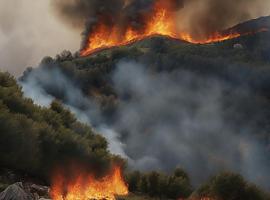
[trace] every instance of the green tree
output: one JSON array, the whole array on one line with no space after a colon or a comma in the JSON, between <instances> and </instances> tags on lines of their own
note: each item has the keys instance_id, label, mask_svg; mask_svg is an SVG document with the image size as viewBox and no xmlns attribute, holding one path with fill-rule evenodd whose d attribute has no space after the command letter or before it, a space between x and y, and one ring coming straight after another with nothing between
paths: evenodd
<instances>
[{"instance_id":1,"label":"green tree","mask_svg":"<svg viewBox=\"0 0 270 200\"><path fill-rule=\"evenodd\" d=\"M159 195L159 187L160 181L159 183L160 179L159 181L160 177L160 174L158 172L152 171L154 172L150 172L148 176L148 192L150 196L155 196Z\"/></svg>"},{"instance_id":2,"label":"green tree","mask_svg":"<svg viewBox=\"0 0 270 200\"><path fill-rule=\"evenodd\" d=\"M130 173L127 175L127 180L129 187L129 191L134 192L138 191L139 190L139 186L141 179L141 173L139 171L135 171Z\"/></svg>"},{"instance_id":3,"label":"green tree","mask_svg":"<svg viewBox=\"0 0 270 200\"><path fill-rule=\"evenodd\" d=\"M207 182L200 187L199 187L195 193L196 196L203 197L211 197L216 199L227 200L244 200L242 199L249 200L269 200L270 196L268 195L263 191L254 185L247 182L241 175L229 172L223 172L213 177Z\"/></svg>"},{"instance_id":4,"label":"green tree","mask_svg":"<svg viewBox=\"0 0 270 200\"><path fill-rule=\"evenodd\" d=\"M0 161L1 159L0 167L5 167L36 175L47 179L51 171L56 165L62 162L74 161L88 165L93 166L97 169L104 170L109 167L116 157L111 155L107 148L107 141L102 136L95 134L92 128L78 122L73 114L62 106L60 102L54 101L49 108L45 108L35 105L32 100L23 97L21 89L17 84L15 79L7 73L0 73ZM120 163L121 158L117 158L117 162Z\"/></svg>"},{"instance_id":5,"label":"green tree","mask_svg":"<svg viewBox=\"0 0 270 200\"><path fill-rule=\"evenodd\" d=\"M145 194L147 194L149 190L148 182L148 178L146 174L142 174L144 175L141 175L141 179L139 183L139 189L138 187L139 191L140 192L141 192Z\"/></svg>"}]
</instances>

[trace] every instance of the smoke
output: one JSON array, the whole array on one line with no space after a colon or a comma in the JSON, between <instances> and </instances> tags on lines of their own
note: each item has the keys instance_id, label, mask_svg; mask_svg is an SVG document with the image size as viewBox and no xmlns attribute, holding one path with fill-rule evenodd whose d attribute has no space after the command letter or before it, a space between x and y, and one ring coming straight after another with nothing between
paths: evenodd
<instances>
[{"instance_id":1,"label":"smoke","mask_svg":"<svg viewBox=\"0 0 270 200\"><path fill-rule=\"evenodd\" d=\"M120 14L119 11L123 8L125 4L125 0L106 0L102 1L96 0L75 0L77 1L71 0L65 1L59 0L56 0L52 1L53 6L57 9L59 16L71 25L75 27L79 27L81 28L85 25L86 21L97 20L98 16L101 15L109 15L109 16L114 18L113 21Z\"/></svg>"},{"instance_id":2,"label":"smoke","mask_svg":"<svg viewBox=\"0 0 270 200\"><path fill-rule=\"evenodd\" d=\"M53 0L52 5L58 15L70 25L76 28L83 28L87 22L94 22L100 20L105 20L102 22L113 23L111 24L122 23L130 23L130 24L138 22L139 24L139 18L147 14L151 9L155 1L156 0L105 0L101 1L97 0ZM182 6L182 0L167 0L176 10Z\"/></svg>"},{"instance_id":3,"label":"smoke","mask_svg":"<svg viewBox=\"0 0 270 200\"><path fill-rule=\"evenodd\" d=\"M42 106L49 107L53 100L56 100L56 97L59 97L59 99L63 99L64 106L76 115L77 119L83 123L90 125L95 126L96 132L99 133L105 137L109 143L109 149L111 153L122 156L124 158L128 158L124 152L123 149L125 145L119 140L119 135L114 130L109 128L104 124L102 122L102 117L99 108L97 104L94 100L89 99L83 95L80 89L76 86L77 84L73 82L58 69L54 64L48 65L41 63L38 68L28 71L29 74L23 79L19 80L19 83L22 87L25 96L31 98L35 104Z\"/></svg>"},{"instance_id":4,"label":"smoke","mask_svg":"<svg viewBox=\"0 0 270 200\"><path fill-rule=\"evenodd\" d=\"M78 28L83 31L82 49L87 43L88 37L96 27L97 24L101 23L107 25L107 27L112 27L117 26L119 34L126 31L128 27L132 27L133 29L138 31L143 30L146 24L145 20L149 15L152 11L155 0L107 0L103 1L95 0L76 0L78 1L70 0L66 1L60 0L55 0L51 2L53 6L57 12L58 16L66 22L73 27ZM164 6L170 5L175 11L182 7L182 0L165 0Z\"/></svg>"},{"instance_id":5,"label":"smoke","mask_svg":"<svg viewBox=\"0 0 270 200\"><path fill-rule=\"evenodd\" d=\"M52 12L50 10L49 1L23 0L25 1L17 0L0 0L0 58L1 62L0 67L0 71L8 71L16 76L21 74L26 69L24 67L36 65L44 55L54 55L65 49L76 51L79 47L80 39L79 32L68 28L55 17L52 16Z\"/></svg>"},{"instance_id":6,"label":"smoke","mask_svg":"<svg viewBox=\"0 0 270 200\"><path fill-rule=\"evenodd\" d=\"M125 29L127 25L132 27L136 30L139 30L144 27L147 16L151 11L155 2L166 2L166 4L170 4L174 11L178 12L178 16L176 21L178 29L189 33L194 37L198 39L208 36L216 31L220 31L240 22L264 15L268 15L270 6L268 0L239 0L237 1L231 0L171 0L110 0L106 1L90 0L53 0L52 4L57 14L69 24L84 31L83 34L86 38L95 27L95 24L99 22L106 24L119 26ZM84 38L83 43L84 45L85 38Z\"/></svg>"},{"instance_id":7,"label":"smoke","mask_svg":"<svg viewBox=\"0 0 270 200\"><path fill-rule=\"evenodd\" d=\"M179 22L178 26L183 29L189 32L195 37L204 37L208 36L212 33L223 30L237 24L250 19L259 17L263 15L269 15L270 13L268 9L269 7L269 2L266 0L237 0L239 1L229 0L224 1L222 0L189 0L185 2L185 7L180 11L178 16Z\"/></svg>"},{"instance_id":8,"label":"smoke","mask_svg":"<svg viewBox=\"0 0 270 200\"><path fill-rule=\"evenodd\" d=\"M206 77L187 71L164 72L157 74L148 70L140 64L123 62L119 64L113 78L115 88L122 99L117 114L117 121L113 127L120 133L126 133L123 140L126 145L125 152L133 161L133 167L144 170L157 170L168 171L173 170L176 166L180 166L187 170L195 183L199 183L220 170L231 170L242 174L251 180L269 187L268 182L270 178L268 172L270 164L266 159L266 151L256 138L255 134L261 132L252 124L241 121L235 121L239 116L239 108L245 99L252 98L247 88L238 87L212 77ZM256 121L257 115L252 120Z\"/></svg>"},{"instance_id":9,"label":"smoke","mask_svg":"<svg viewBox=\"0 0 270 200\"><path fill-rule=\"evenodd\" d=\"M53 100L52 96L62 94L66 106L83 122L93 125L98 132L108 139L110 152L126 157L132 169L170 171L179 165L187 170L195 184L200 183L212 175L222 170L231 170L242 174L250 180L268 188L270 179L268 170L270 166L266 148L259 139L258 134L262 132L256 123L261 120L262 114L255 111L262 109L257 106L265 107L263 103L258 101L252 94L247 86L239 84L241 78L237 76L235 82L198 74L190 71L178 70L171 72L152 72L146 66L133 62L120 62L112 75L112 84L119 97L118 107L113 122L106 123L95 100L84 96L71 80L55 67L42 66L32 71L21 83L25 95L34 99L37 104L48 105L48 101L44 104L44 99ZM253 113L247 117L243 113Z\"/></svg>"}]
</instances>

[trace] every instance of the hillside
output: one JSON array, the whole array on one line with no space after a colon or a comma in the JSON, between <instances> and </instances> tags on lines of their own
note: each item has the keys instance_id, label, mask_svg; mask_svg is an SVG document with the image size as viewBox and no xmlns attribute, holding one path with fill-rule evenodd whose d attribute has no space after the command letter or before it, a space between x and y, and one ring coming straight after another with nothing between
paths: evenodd
<instances>
[{"instance_id":1,"label":"hillside","mask_svg":"<svg viewBox=\"0 0 270 200\"><path fill-rule=\"evenodd\" d=\"M268 99L268 83L270 60L270 32L264 32L251 35L245 36L223 42L203 45L197 45L169 38L159 37L159 36L140 41L131 45L105 50L87 57L81 57L73 56L70 52L65 51L54 59L45 57L40 66L40 69L45 69L58 68L73 83L80 88L84 95L97 98L105 114L111 115L114 109L115 101L113 101L119 97L112 84L112 76L119 62L128 61L139 63L147 67L148 70L155 72L171 72L179 70L185 70L208 77L212 76L222 80L231 81L239 86L244 86L249 87L262 98ZM65 96L61 96L63 93L61 86L54 86L40 78L36 70L28 69L21 78L22 82L26 82L33 72L41 86L47 93L64 101L67 100Z\"/></svg>"},{"instance_id":2,"label":"hillside","mask_svg":"<svg viewBox=\"0 0 270 200\"><path fill-rule=\"evenodd\" d=\"M186 189L185 198L191 192L190 185L197 187L195 194L219 196L223 199L231 199L221 195L234 194L236 187L229 187L235 184L228 184L228 190L222 194L223 184L232 182L241 186L242 196L258 190L245 182L243 178L264 188L269 191L270 143L270 98L269 94L270 86L270 31L265 31L246 35L233 39L211 44L193 44L165 37L157 36L145 39L126 46L117 47L101 51L86 57L81 57L77 54L73 55L67 50L53 58L45 57L37 68L28 68L20 79L20 83L26 96L31 97L36 104L48 106L55 99L60 101L73 112L80 121L90 124L108 140L110 151L127 159L129 171L138 170L145 174L133 177L128 173L128 182L136 181L131 192L142 192L151 195L151 190L145 186L150 182L157 186L151 188L155 194L168 194L166 190L157 190L158 186L165 184L169 190L176 185ZM240 24L225 31L238 30L243 31L256 29L260 27L269 27L270 16ZM179 166L188 172L189 177L184 179L170 174ZM224 171L231 171L242 176L229 173L213 176ZM152 177L150 172L154 170L159 172ZM257 196L252 199L264 199ZM141 185L145 180L147 184ZM206 183L200 188L201 183Z\"/></svg>"},{"instance_id":3,"label":"hillside","mask_svg":"<svg viewBox=\"0 0 270 200\"><path fill-rule=\"evenodd\" d=\"M268 16L264 16L266 17L261 17L257 19L250 20L239 24L224 31L222 32L235 32L242 33L249 32L253 32L257 30L268 29L270 28L270 17Z\"/></svg>"},{"instance_id":4,"label":"hillside","mask_svg":"<svg viewBox=\"0 0 270 200\"><path fill-rule=\"evenodd\" d=\"M170 110L168 106L176 104L176 110L185 110L194 122L194 113L201 112L201 107L207 106L207 102L196 95L208 96L208 101L215 101L216 97L221 99L216 108L221 107L214 112L215 119L220 118L222 126L226 126L234 130L225 130L237 135L243 132L249 132L265 145L260 153L265 154L270 143L269 126L269 114L270 103L269 99L270 55L270 32L261 32L217 43L199 45L164 37L154 37L126 46L105 50L87 57L73 56L70 52L65 51L54 59L48 57L44 58L38 69L27 69L21 78L22 86L33 85L51 97L55 97L79 112L81 117L86 118L95 128L103 124L114 127L121 135L116 137L128 143L138 139L128 140L131 131L135 136L139 132L143 133L152 126L155 133L158 123L167 122L167 118L177 119L182 113L174 114L175 109ZM144 124L136 118L128 120L129 126L125 122L125 115L131 111L129 106L135 107L132 112L139 116L141 112L148 112ZM159 98L163 98L164 105L157 105L153 107L150 102L151 97ZM269 21L269 17L249 22L253 27L256 22L260 23ZM205 132L216 132L224 129L220 127L212 127L212 129ZM132 149L128 149L126 153L130 156L135 156ZM161 116L162 120L156 117L156 121L151 121L152 115ZM182 91L190 95L179 96L177 91ZM160 91L160 94L153 92L152 97L148 95L150 91ZM247 23L235 27L246 27ZM178 123L172 125L175 131ZM174 167L170 166L163 169L168 170ZM140 81L147 84L138 85ZM142 144L142 149L147 148ZM172 101L167 105L166 101ZM208 118L205 112L204 118ZM168 93L172 95L167 97ZM147 127L149 122L151 126Z\"/></svg>"},{"instance_id":5,"label":"hillside","mask_svg":"<svg viewBox=\"0 0 270 200\"><path fill-rule=\"evenodd\" d=\"M20 87L17 84L15 79L6 73L0 73L0 149L1 147L0 156L0 184L6 175L4 169L10 169L16 172L32 176L44 181L49 181L53 172L56 167L60 167L66 163L73 162L83 163L87 166L97 167L100 174L103 170L109 167L113 158L107 149L107 143L105 139L94 132L92 128L77 121L74 115L67 110L58 102L54 101L49 108L46 108L34 105L32 99L24 98Z\"/></svg>"},{"instance_id":6,"label":"hillside","mask_svg":"<svg viewBox=\"0 0 270 200\"><path fill-rule=\"evenodd\" d=\"M178 69L186 69L199 72L215 73L215 75L222 74L228 67L236 64L238 69L244 66L246 69L255 67L261 69L269 66L270 61L269 50L270 52L269 32L255 33L257 34L245 35L238 38L216 43L204 44L201 45L188 43L183 41L159 36L153 37L125 46L117 47L101 51L86 57L78 57L78 55L73 56L70 52L66 51L57 56L55 60L44 60L44 62L60 65L59 68L77 83L79 83L85 94L89 94L90 87L94 87L102 92L101 87L105 86L101 83L109 82L103 78L108 74L112 73L116 64L122 60L131 60L142 63L156 71L170 71ZM261 28L269 29L270 17L263 17L261 18L245 22L223 31L224 32L255 32ZM27 70L26 72L22 79L27 78Z\"/></svg>"},{"instance_id":7,"label":"hillside","mask_svg":"<svg viewBox=\"0 0 270 200\"><path fill-rule=\"evenodd\" d=\"M24 98L21 89L17 84L14 78L6 73L0 73L0 132L1 150L0 157L1 163L0 168L0 197L4 199L11 197L20 199L23 198L31 200L40 197L50 198L48 187L34 184L38 183L48 184L51 173L56 165L63 170L67 168L70 160L74 161L78 164L81 162L90 168L92 173L95 166L95 171L101 173L102 169L107 168L112 161L116 162L116 158L109 154L107 150L107 144L103 137L97 135L90 127L80 123L75 119L74 115L64 108L59 102L55 101L51 103L50 108L46 108L35 105L31 99ZM248 182L242 177L236 174L226 172L214 176L195 190L192 188L188 174L181 169L177 169L170 175L165 174L158 172L143 173L136 171L127 171L126 178L129 187L130 195L117 198L118 200L135 200L176 199L179 197L186 197L189 199L199 199L205 197L210 197L214 199L228 199L235 198L240 199L265 200L269 200L269 195L254 185ZM23 181L21 183L12 184L18 181ZM117 162L122 161L117 157ZM2 194L1 192L6 188L7 188Z\"/></svg>"}]
</instances>

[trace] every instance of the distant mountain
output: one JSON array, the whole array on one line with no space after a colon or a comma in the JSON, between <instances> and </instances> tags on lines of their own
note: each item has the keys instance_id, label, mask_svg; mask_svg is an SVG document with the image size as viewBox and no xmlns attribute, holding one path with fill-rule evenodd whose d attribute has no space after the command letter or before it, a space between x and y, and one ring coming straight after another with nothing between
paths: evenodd
<instances>
[{"instance_id":1,"label":"distant mountain","mask_svg":"<svg viewBox=\"0 0 270 200\"><path fill-rule=\"evenodd\" d=\"M223 31L224 33L229 32L235 32L242 33L251 32L255 32L259 30L270 30L270 16L264 16L266 17L261 17L257 19L253 19L239 24L232 27L228 29Z\"/></svg>"}]
</instances>

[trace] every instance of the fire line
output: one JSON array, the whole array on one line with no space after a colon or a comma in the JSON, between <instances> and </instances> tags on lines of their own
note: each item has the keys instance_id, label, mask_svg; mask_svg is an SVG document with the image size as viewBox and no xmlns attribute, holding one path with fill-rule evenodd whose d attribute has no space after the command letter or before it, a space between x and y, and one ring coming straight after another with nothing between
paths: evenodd
<instances>
[{"instance_id":1,"label":"fire line","mask_svg":"<svg viewBox=\"0 0 270 200\"><path fill-rule=\"evenodd\" d=\"M87 43L80 53L81 56L87 56L98 51L114 47L127 45L150 37L158 35L163 36L196 44L202 44L218 42L236 38L244 35L248 35L253 34L259 32L263 32L267 29L261 29L255 32L240 33L234 32L226 33L221 33L217 32L205 39L197 39L193 38L190 34L183 32L178 32L176 26L175 22L176 16L175 12L171 11L171 6L163 2L165 1L158 1L155 5L151 14L145 18L146 24L144 30L138 31L131 27L127 27L125 31L120 31L120 29L116 24L112 27L100 22L94 27L93 31L89 34L88 38Z\"/></svg>"},{"instance_id":2,"label":"fire line","mask_svg":"<svg viewBox=\"0 0 270 200\"><path fill-rule=\"evenodd\" d=\"M73 178L69 178L62 174L58 174L53 178L53 182L51 192L51 196L53 200L87 200L91 199L100 200L116 200L115 196L121 196L128 195L128 187L124 180L122 175L121 168L116 166L112 170L110 174L100 179L95 178L94 174L85 174L80 171L76 171Z\"/></svg>"}]
</instances>

